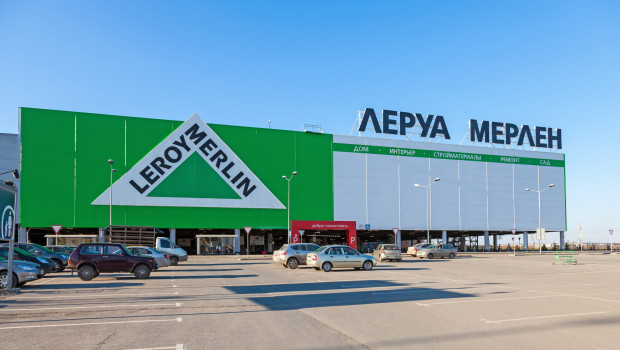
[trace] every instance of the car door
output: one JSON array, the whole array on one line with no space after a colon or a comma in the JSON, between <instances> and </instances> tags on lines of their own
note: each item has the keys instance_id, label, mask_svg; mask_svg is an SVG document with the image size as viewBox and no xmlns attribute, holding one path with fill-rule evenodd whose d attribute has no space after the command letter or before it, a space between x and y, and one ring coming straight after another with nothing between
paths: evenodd
<instances>
[{"instance_id":1,"label":"car door","mask_svg":"<svg viewBox=\"0 0 620 350\"><path fill-rule=\"evenodd\" d=\"M349 267L361 267L363 263L363 257L360 253L353 249L349 247L343 247L344 252L345 256L346 266Z\"/></svg>"},{"instance_id":2,"label":"car door","mask_svg":"<svg viewBox=\"0 0 620 350\"><path fill-rule=\"evenodd\" d=\"M331 247L327 253L328 258L331 263L332 263L333 267L345 267L344 254L341 247Z\"/></svg>"},{"instance_id":3,"label":"car door","mask_svg":"<svg viewBox=\"0 0 620 350\"><path fill-rule=\"evenodd\" d=\"M127 259L124 252L120 246L114 245L105 245L103 251L101 262L102 267L100 271L109 272L120 272L127 271L131 270L131 266L127 266Z\"/></svg>"},{"instance_id":4,"label":"car door","mask_svg":"<svg viewBox=\"0 0 620 350\"><path fill-rule=\"evenodd\" d=\"M80 249L79 254L79 262L82 263L87 262L91 263L95 266L97 270L101 271L101 257L103 249L101 245L85 245Z\"/></svg>"}]
</instances>

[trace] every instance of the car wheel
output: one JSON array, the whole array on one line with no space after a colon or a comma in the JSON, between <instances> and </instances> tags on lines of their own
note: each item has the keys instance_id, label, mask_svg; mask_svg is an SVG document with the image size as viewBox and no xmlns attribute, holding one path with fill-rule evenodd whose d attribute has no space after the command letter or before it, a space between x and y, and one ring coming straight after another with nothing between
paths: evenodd
<instances>
[{"instance_id":1,"label":"car wheel","mask_svg":"<svg viewBox=\"0 0 620 350\"><path fill-rule=\"evenodd\" d=\"M177 257L174 256L170 258L171 264L171 265L176 266L177 266L179 261L178 257Z\"/></svg>"},{"instance_id":2,"label":"car wheel","mask_svg":"<svg viewBox=\"0 0 620 350\"><path fill-rule=\"evenodd\" d=\"M433 259L433 254L431 253L430 252L427 256L428 259Z\"/></svg>"},{"instance_id":3,"label":"car wheel","mask_svg":"<svg viewBox=\"0 0 620 350\"><path fill-rule=\"evenodd\" d=\"M55 268L54 268L56 272L60 272L64 271L65 268L61 260L53 259L53 261L55 264Z\"/></svg>"},{"instance_id":4,"label":"car wheel","mask_svg":"<svg viewBox=\"0 0 620 350\"><path fill-rule=\"evenodd\" d=\"M452 259L456 256L455 255L454 253L450 253L449 256L450 259Z\"/></svg>"},{"instance_id":5,"label":"car wheel","mask_svg":"<svg viewBox=\"0 0 620 350\"><path fill-rule=\"evenodd\" d=\"M287 262L287 264L288 268L292 269L296 269L299 265L299 261L295 258L290 258Z\"/></svg>"},{"instance_id":6,"label":"car wheel","mask_svg":"<svg viewBox=\"0 0 620 350\"><path fill-rule=\"evenodd\" d=\"M151 272L149 267L148 266L144 264L139 264L134 270L134 274L136 278L141 279L145 279L149 277Z\"/></svg>"},{"instance_id":7,"label":"car wheel","mask_svg":"<svg viewBox=\"0 0 620 350\"><path fill-rule=\"evenodd\" d=\"M8 284L8 276L7 271L2 271L4 272L0 272L0 289L6 289ZM9 289L14 289L17 284L17 277L14 273L13 275L12 284Z\"/></svg>"},{"instance_id":8,"label":"car wheel","mask_svg":"<svg viewBox=\"0 0 620 350\"><path fill-rule=\"evenodd\" d=\"M330 262L324 262L322 265L322 270L325 272L329 272L331 271L333 266L332 265Z\"/></svg>"},{"instance_id":9,"label":"car wheel","mask_svg":"<svg viewBox=\"0 0 620 350\"><path fill-rule=\"evenodd\" d=\"M93 266L88 265L87 265L80 267L78 270L78 276L81 280L85 281L89 281L96 277L97 273Z\"/></svg>"},{"instance_id":10,"label":"car wheel","mask_svg":"<svg viewBox=\"0 0 620 350\"><path fill-rule=\"evenodd\" d=\"M373 265L371 261L368 260L364 262L362 268L363 266L363 269L367 271L372 269Z\"/></svg>"}]
</instances>

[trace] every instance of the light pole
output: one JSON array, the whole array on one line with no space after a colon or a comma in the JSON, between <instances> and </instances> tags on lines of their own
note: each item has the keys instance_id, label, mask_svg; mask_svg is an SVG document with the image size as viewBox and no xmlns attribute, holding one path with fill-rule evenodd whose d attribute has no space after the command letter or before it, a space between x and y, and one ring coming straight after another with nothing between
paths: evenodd
<instances>
[{"instance_id":1,"label":"light pole","mask_svg":"<svg viewBox=\"0 0 620 350\"><path fill-rule=\"evenodd\" d=\"M416 183L417 184L414 184L415 187L419 187L426 188L427 192L427 217L426 215L427 223L427 243L430 243L430 229L429 225L431 216L431 186L436 182L440 181L440 178L435 178L433 183L432 181L431 183L431 178L429 175L429 181L428 186L421 185Z\"/></svg>"},{"instance_id":2,"label":"light pole","mask_svg":"<svg viewBox=\"0 0 620 350\"><path fill-rule=\"evenodd\" d=\"M113 177L113 173L117 171L111 167L114 163L114 160L110 159L108 159L108 163L110 164L110 190L109 209L109 213L110 211L109 218L109 226L108 231L111 236L112 222L112 193Z\"/></svg>"},{"instance_id":3,"label":"light pole","mask_svg":"<svg viewBox=\"0 0 620 350\"><path fill-rule=\"evenodd\" d=\"M539 234L538 232L539 244L539 254L542 254L542 250L541 241L542 237L541 222L541 192L549 188L551 188L555 186L554 184L549 184L549 185L542 189L541 190L539 186L538 189L539 190L535 190L530 188L526 188L525 191L530 191L537 192L538 194L538 203L539 219L538 228Z\"/></svg>"},{"instance_id":4,"label":"light pole","mask_svg":"<svg viewBox=\"0 0 620 350\"><path fill-rule=\"evenodd\" d=\"M293 171L291 176L290 177L284 176L281 177L286 180L287 180L288 189L287 190L287 239L289 245L290 243L290 239L291 235L290 228L290 182L294 176L298 174L298 172L297 171Z\"/></svg>"}]
</instances>

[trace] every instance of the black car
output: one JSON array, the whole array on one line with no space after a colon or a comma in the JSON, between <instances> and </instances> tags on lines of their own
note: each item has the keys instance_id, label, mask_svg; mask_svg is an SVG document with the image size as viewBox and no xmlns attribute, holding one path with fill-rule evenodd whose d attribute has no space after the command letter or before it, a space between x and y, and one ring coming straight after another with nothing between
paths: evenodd
<instances>
[{"instance_id":1,"label":"black car","mask_svg":"<svg viewBox=\"0 0 620 350\"><path fill-rule=\"evenodd\" d=\"M37 244L29 243L15 243L15 247L24 250L33 255L37 257L41 257L49 259L56 263L55 271L59 272L64 270L67 264L70 253L57 253L47 248Z\"/></svg>"},{"instance_id":2,"label":"black car","mask_svg":"<svg viewBox=\"0 0 620 350\"><path fill-rule=\"evenodd\" d=\"M17 259L32 262L38 264L42 267L45 274L52 272L56 272L54 270L56 267L56 263L46 258L41 257L37 257L29 253L18 248L14 248L14 259ZM0 257L8 259L8 254L9 248L5 246L0 246Z\"/></svg>"}]
</instances>

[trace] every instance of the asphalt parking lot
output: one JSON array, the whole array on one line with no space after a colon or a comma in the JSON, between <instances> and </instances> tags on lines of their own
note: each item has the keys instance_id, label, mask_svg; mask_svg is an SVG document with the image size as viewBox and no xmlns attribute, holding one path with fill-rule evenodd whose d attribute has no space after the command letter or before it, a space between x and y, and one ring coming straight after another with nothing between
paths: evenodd
<instances>
[{"instance_id":1,"label":"asphalt parking lot","mask_svg":"<svg viewBox=\"0 0 620 350\"><path fill-rule=\"evenodd\" d=\"M406 348L461 349L539 349L620 349L620 255L578 254L579 265L552 265L551 255L532 255L517 256L495 255L463 255L453 259L420 260L407 257L400 263L381 263L371 271L337 270L327 273L302 266L295 270L286 269L267 260L241 260L237 257L193 257L186 263L154 272L148 280L138 280L128 274L104 274L90 282L84 282L69 273L55 274L24 286L20 295L0 298L0 348L5 349L295 349L343 349L347 348L396 349Z\"/></svg>"}]
</instances>

